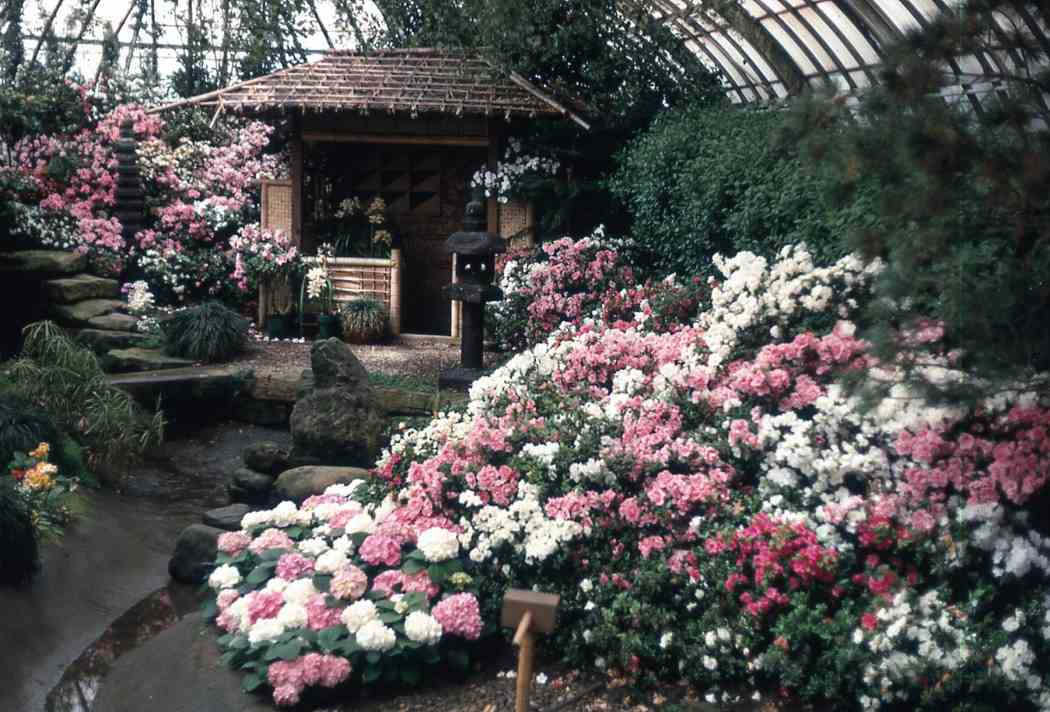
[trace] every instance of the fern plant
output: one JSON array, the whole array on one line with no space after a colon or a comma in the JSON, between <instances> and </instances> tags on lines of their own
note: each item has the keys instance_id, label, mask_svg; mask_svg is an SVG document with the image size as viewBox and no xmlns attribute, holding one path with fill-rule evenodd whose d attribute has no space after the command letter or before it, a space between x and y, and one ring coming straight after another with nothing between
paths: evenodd
<instances>
[{"instance_id":1,"label":"fern plant","mask_svg":"<svg viewBox=\"0 0 1050 712\"><path fill-rule=\"evenodd\" d=\"M363 297L348 302L341 308L341 314L344 338L355 343L365 343L382 337L385 333L387 322L387 308L380 300L368 297Z\"/></svg>"},{"instance_id":2,"label":"fern plant","mask_svg":"<svg viewBox=\"0 0 1050 712\"><path fill-rule=\"evenodd\" d=\"M249 323L246 319L218 302L208 302L176 313L163 327L166 341L165 351L172 355L209 363L226 361L244 350L247 340Z\"/></svg>"}]
</instances>

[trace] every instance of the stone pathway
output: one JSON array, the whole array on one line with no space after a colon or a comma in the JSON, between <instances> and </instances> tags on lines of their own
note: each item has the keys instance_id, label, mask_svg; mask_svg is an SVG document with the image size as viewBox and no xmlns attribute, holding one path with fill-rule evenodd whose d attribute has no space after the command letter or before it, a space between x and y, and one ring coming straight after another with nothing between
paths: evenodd
<instances>
[{"instance_id":1,"label":"stone pathway","mask_svg":"<svg viewBox=\"0 0 1050 712\"><path fill-rule=\"evenodd\" d=\"M14 712L43 712L46 695L59 681L64 671L120 615L169 581L167 567L173 544L180 530L199 519L203 510L225 503L225 480L232 463L238 462L242 447L262 439L287 442L288 434L227 422L188 435L176 436L142 465L134 469L127 481L127 495L88 491L88 512L68 530L60 545L48 545L43 550L44 569L28 588L22 590L0 589L0 638L4 650L0 667L0 710Z\"/></svg>"}]
</instances>

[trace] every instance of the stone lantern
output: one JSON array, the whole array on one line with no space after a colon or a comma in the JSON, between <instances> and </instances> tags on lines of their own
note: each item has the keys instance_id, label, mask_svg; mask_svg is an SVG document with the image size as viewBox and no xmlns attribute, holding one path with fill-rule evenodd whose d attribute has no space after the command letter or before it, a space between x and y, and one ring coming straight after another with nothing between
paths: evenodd
<instances>
[{"instance_id":1,"label":"stone lantern","mask_svg":"<svg viewBox=\"0 0 1050 712\"><path fill-rule=\"evenodd\" d=\"M504 293L494 284L496 255L506 251L506 242L503 238L485 231L485 207L481 190L474 190L466 207L464 230L455 233L448 238L446 248L454 257L456 280L444 290L451 300L462 302L461 365L443 372L439 378L439 387L466 389L472 382L485 373L483 364L484 318L484 306L486 302L500 301Z\"/></svg>"}]
</instances>

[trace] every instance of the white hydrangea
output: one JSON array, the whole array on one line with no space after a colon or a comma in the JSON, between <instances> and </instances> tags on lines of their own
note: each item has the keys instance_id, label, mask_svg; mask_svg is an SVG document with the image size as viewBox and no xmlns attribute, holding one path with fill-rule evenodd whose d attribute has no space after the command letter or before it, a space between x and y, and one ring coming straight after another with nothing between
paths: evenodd
<instances>
[{"instance_id":1,"label":"white hydrangea","mask_svg":"<svg viewBox=\"0 0 1050 712\"><path fill-rule=\"evenodd\" d=\"M456 557L459 552L459 541L456 533L439 527L433 527L423 531L418 537L417 546L429 562L442 562Z\"/></svg>"},{"instance_id":2,"label":"white hydrangea","mask_svg":"<svg viewBox=\"0 0 1050 712\"><path fill-rule=\"evenodd\" d=\"M309 617L307 609L304 605L297 603L285 603L278 612L277 620L287 629L303 628L307 626Z\"/></svg>"},{"instance_id":3,"label":"white hydrangea","mask_svg":"<svg viewBox=\"0 0 1050 712\"><path fill-rule=\"evenodd\" d=\"M410 640L428 645L435 645L441 638L443 631L441 625L434 617L427 613L419 611L414 611L408 615L405 621L405 633Z\"/></svg>"},{"instance_id":4,"label":"white hydrangea","mask_svg":"<svg viewBox=\"0 0 1050 712\"><path fill-rule=\"evenodd\" d=\"M352 497L357 488L365 484L365 479L355 479L348 483L344 483L331 485L324 490L325 495L341 496L349 498Z\"/></svg>"},{"instance_id":5,"label":"white hydrangea","mask_svg":"<svg viewBox=\"0 0 1050 712\"><path fill-rule=\"evenodd\" d=\"M257 646L262 643L271 641L282 635L285 631L285 625L276 618L265 618L257 621L251 627L248 634L249 642L252 646Z\"/></svg>"},{"instance_id":6,"label":"white hydrangea","mask_svg":"<svg viewBox=\"0 0 1050 712\"><path fill-rule=\"evenodd\" d=\"M323 553L316 559L315 566L315 572L322 574L333 574L345 567L348 563L348 559L346 555L339 551L333 549Z\"/></svg>"},{"instance_id":7,"label":"white hydrangea","mask_svg":"<svg viewBox=\"0 0 1050 712\"><path fill-rule=\"evenodd\" d=\"M208 583L210 587L218 591L224 589L232 588L238 585L241 581L242 577L238 569L234 566L228 564L217 567L209 576Z\"/></svg>"},{"instance_id":8,"label":"white hydrangea","mask_svg":"<svg viewBox=\"0 0 1050 712\"><path fill-rule=\"evenodd\" d=\"M351 633L356 633L362 626L372 621L378 621L378 611L375 605L371 600L361 599L348 606L341 614L341 620Z\"/></svg>"},{"instance_id":9,"label":"white hydrangea","mask_svg":"<svg viewBox=\"0 0 1050 712\"><path fill-rule=\"evenodd\" d=\"M362 625L356 632L356 641L365 651L373 651L384 652L393 648L396 643L396 635L395 631L378 620L370 620Z\"/></svg>"},{"instance_id":10,"label":"white hydrangea","mask_svg":"<svg viewBox=\"0 0 1050 712\"><path fill-rule=\"evenodd\" d=\"M288 584L282 593L285 603L297 603L305 605L310 598L318 593L311 579L307 578L302 578Z\"/></svg>"},{"instance_id":11,"label":"white hydrangea","mask_svg":"<svg viewBox=\"0 0 1050 712\"><path fill-rule=\"evenodd\" d=\"M316 558L330 549L328 542L323 538L317 535L317 537L306 539L298 543L297 547L300 552L309 557Z\"/></svg>"},{"instance_id":12,"label":"white hydrangea","mask_svg":"<svg viewBox=\"0 0 1050 712\"><path fill-rule=\"evenodd\" d=\"M366 513L361 513L351 518L347 523L344 529L345 534L366 533L371 534L375 528L375 523L370 515Z\"/></svg>"}]
</instances>

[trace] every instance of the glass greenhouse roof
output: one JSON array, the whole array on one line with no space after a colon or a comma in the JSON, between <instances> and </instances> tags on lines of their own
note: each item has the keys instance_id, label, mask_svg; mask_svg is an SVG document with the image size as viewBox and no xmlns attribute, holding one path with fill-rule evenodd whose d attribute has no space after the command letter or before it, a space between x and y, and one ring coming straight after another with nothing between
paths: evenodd
<instances>
[{"instance_id":1,"label":"glass greenhouse roof","mask_svg":"<svg viewBox=\"0 0 1050 712\"><path fill-rule=\"evenodd\" d=\"M874 83L883 58L883 48L913 28L926 24L939 13L951 11L951 5L943 0L729 0L719 3L684 0L650 0L653 17L665 25L691 49L706 66L721 77L731 99L738 103L776 100L801 91L831 83L841 91L852 92ZM1044 50L1050 51L1045 29L1038 20L1020 8L1008 14L996 13L997 31L989 50L974 55L958 57L944 70L954 76L948 95L975 97L994 90L1001 80L1025 61L1011 49L1010 35L1020 34L1037 39Z\"/></svg>"}]
</instances>

